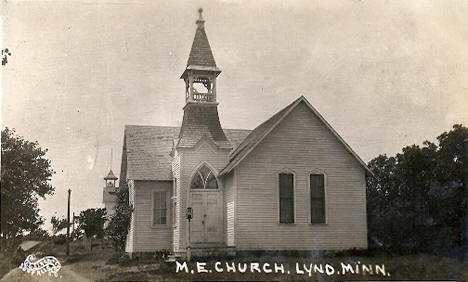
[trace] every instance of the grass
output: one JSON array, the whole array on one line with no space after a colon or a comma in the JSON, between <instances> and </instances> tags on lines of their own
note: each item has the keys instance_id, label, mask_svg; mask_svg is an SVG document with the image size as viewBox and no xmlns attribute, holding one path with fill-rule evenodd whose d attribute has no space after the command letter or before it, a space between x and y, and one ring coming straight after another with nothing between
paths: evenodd
<instances>
[{"instance_id":1,"label":"grass","mask_svg":"<svg viewBox=\"0 0 468 282\"><path fill-rule=\"evenodd\" d=\"M297 257L291 254L275 254L253 255L247 254L235 258L215 259L195 259L187 265L189 270L195 270L193 274L182 271L176 272L176 264L147 260L132 260L128 265L106 264L105 258L94 255L73 265L75 271L81 273L99 273L99 275L92 274L87 277L102 281L112 280L116 281L139 280L207 280L215 281L230 280L268 281L273 280L279 281L294 280L317 280L321 279L328 280L468 280L468 264L455 259L425 254L399 256L384 253L374 254L360 253L362 254L335 253L321 254L315 253L308 256ZM295 269L296 263L307 265L314 264L329 264L334 266L337 271L341 270L341 262L353 265L371 264L376 265L385 265L385 270L391 274L386 276L373 274L365 273L354 274L350 273L329 275L317 273L298 275ZM225 262L243 263L258 262L262 264L268 262L271 266L275 263L284 265L286 271L290 269L290 274L255 272L248 271L240 273L227 272ZM197 262L206 262L206 269L212 269L212 273L197 273ZM224 272L220 273L215 271L214 267L217 260L223 263ZM108 260L111 256L109 249L105 256Z\"/></svg>"},{"instance_id":2,"label":"grass","mask_svg":"<svg viewBox=\"0 0 468 282\"><path fill-rule=\"evenodd\" d=\"M14 267L11 263L9 258L4 255L6 254L0 253L0 278L2 277L7 273Z\"/></svg>"},{"instance_id":3,"label":"grass","mask_svg":"<svg viewBox=\"0 0 468 282\"><path fill-rule=\"evenodd\" d=\"M195 259L187 265L189 270L195 270L193 274L182 271L176 272L176 263L166 263L150 257L131 260L119 260L117 255L113 249L100 245L96 247L90 253L76 241L71 246L71 253L70 257L65 256L65 245L57 245L52 242L44 242L38 249L42 254L57 256L64 267L92 281L165 280L209 280L213 281L230 280L269 280L283 281L288 280L436 280L468 280L468 264L452 258L425 254L411 255L395 255L383 253L358 252L341 252L289 254L285 253L247 253L241 254L234 258L208 258ZM303 264L327 264L333 265L336 271L342 271L341 262L353 265L385 265L385 271L390 273L390 275L375 274L375 268L373 274L360 272L359 274L353 273L327 275L313 272L311 276L306 273L298 275L295 268L297 262L303 271ZM224 262L235 263L248 263L253 262L275 264L283 264L286 271L290 269L290 274L256 272L248 270L244 273L227 272ZM197 262L206 262L206 268L213 271L210 273L197 273ZM222 261L224 272L220 273L216 272L214 266L217 261ZM0 271L4 270L2 263L6 260L0 255Z\"/></svg>"},{"instance_id":4,"label":"grass","mask_svg":"<svg viewBox=\"0 0 468 282\"><path fill-rule=\"evenodd\" d=\"M156 272L165 279L198 280L276 280L280 281L285 280L317 280L321 279L330 280L438 280L446 279L453 280L466 280L468 277L468 265L454 259L429 255L425 254L406 256L394 256L386 254L380 254L370 257L365 255L355 256L331 256L295 257L285 256L271 257L267 256L259 257L249 257L226 260L229 262L242 263L257 262L263 263L268 262L272 265L276 262L284 265L286 269L290 269L290 274L272 273L271 274L246 271L246 273L226 273L226 266L223 273L218 273L214 271L211 273L194 274L183 272L175 273L175 266L161 268ZM295 270L296 263L310 265L311 263L324 265L327 263L334 266L337 271L341 270L341 262L348 263L353 265L372 264L385 265L385 270L391 274L388 276L378 275L366 273L354 274L348 273L345 275L339 274L329 275L312 272L310 277L306 272L302 275L298 275ZM215 260L207 260L207 268L214 269ZM196 269L196 262L188 264L188 269Z\"/></svg>"}]
</instances>

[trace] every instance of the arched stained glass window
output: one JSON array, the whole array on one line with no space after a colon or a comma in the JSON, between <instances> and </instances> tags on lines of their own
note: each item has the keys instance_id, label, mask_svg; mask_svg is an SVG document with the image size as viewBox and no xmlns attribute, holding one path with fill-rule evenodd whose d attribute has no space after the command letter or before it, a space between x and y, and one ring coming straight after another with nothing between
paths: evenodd
<instances>
[{"instance_id":1,"label":"arched stained glass window","mask_svg":"<svg viewBox=\"0 0 468 282\"><path fill-rule=\"evenodd\" d=\"M203 165L203 166L199 168L193 177L191 184L191 189L218 189L218 184L216 178L211 170L205 165Z\"/></svg>"}]
</instances>

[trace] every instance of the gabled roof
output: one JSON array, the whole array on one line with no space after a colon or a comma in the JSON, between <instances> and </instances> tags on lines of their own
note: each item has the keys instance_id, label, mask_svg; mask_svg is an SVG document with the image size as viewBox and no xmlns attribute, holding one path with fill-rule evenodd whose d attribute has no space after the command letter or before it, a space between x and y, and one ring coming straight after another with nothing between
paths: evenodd
<instances>
[{"instance_id":1,"label":"gabled roof","mask_svg":"<svg viewBox=\"0 0 468 282\"><path fill-rule=\"evenodd\" d=\"M174 140L179 136L180 127L158 126L147 126L125 125L124 142L122 158L121 178L136 180L172 180L172 158L170 155L173 145ZM232 129L225 129L224 133L230 143L234 146L238 146L242 141L250 132L250 130Z\"/></svg>"},{"instance_id":2,"label":"gabled roof","mask_svg":"<svg viewBox=\"0 0 468 282\"><path fill-rule=\"evenodd\" d=\"M308 107L326 126L355 158L363 167L370 176L372 173L365 163L351 148L343 139L307 100L303 95L297 99L274 115L266 121L261 124L252 131L236 149L231 152L230 156L230 160L228 164L220 173L221 176L227 174L239 164L262 140L300 103L305 103Z\"/></svg>"},{"instance_id":3,"label":"gabled roof","mask_svg":"<svg viewBox=\"0 0 468 282\"><path fill-rule=\"evenodd\" d=\"M127 125L125 128L125 142L124 146L127 160L127 179L140 180L172 180L172 175L171 158L169 154L173 145L173 140L179 132L179 127L147 126L141 126Z\"/></svg>"}]
</instances>

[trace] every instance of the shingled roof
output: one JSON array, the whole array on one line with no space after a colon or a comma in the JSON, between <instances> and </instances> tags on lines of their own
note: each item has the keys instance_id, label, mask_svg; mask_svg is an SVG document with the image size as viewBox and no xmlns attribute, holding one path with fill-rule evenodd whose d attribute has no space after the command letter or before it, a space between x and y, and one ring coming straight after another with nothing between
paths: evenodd
<instances>
[{"instance_id":1,"label":"shingled roof","mask_svg":"<svg viewBox=\"0 0 468 282\"><path fill-rule=\"evenodd\" d=\"M193 147L199 140L205 136L215 143L215 145L221 148L233 148L226 137L219 120L217 108L217 104L202 104L188 103L184 108L184 114L177 147Z\"/></svg>"},{"instance_id":2,"label":"shingled roof","mask_svg":"<svg viewBox=\"0 0 468 282\"><path fill-rule=\"evenodd\" d=\"M197 23L197 27L195 35L190 53L187 64L187 67L192 66L197 66L212 67L216 68L216 64L211 49L204 27L204 21L201 14L203 10L199 9L200 17L196 22Z\"/></svg>"},{"instance_id":3,"label":"shingled roof","mask_svg":"<svg viewBox=\"0 0 468 282\"><path fill-rule=\"evenodd\" d=\"M242 142L239 146L230 153L230 160L228 164L220 173L221 176L227 174L233 169L257 146L291 111L294 108L302 102L306 104L311 110L326 126L338 139L363 167L370 176L372 173L365 163L351 148L343 139L319 113L307 100L304 96L301 96L267 120L254 129Z\"/></svg>"},{"instance_id":4,"label":"shingled roof","mask_svg":"<svg viewBox=\"0 0 468 282\"><path fill-rule=\"evenodd\" d=\"M103 178L106 180L116 180L118 179L114 174L112 170L110 170L107 176Z\"/></svg>"},{"instance_id":5,"label":"shingled roof","mask_svg":"<svg viewBox=\"0 0 468 282\"><path fill-rule=\"evenodd\" d=\"M174 140L179 136L180 127L156 126L146 126L126 125L124 135L124 149L122 157L121 180L123 178L137 180L172 180L171 158L170 154ZM250 132L250 130L234 129L225 129L224 133L230 143L235 147L239 145L242 141Z\"/></svg>"}]
</instances>

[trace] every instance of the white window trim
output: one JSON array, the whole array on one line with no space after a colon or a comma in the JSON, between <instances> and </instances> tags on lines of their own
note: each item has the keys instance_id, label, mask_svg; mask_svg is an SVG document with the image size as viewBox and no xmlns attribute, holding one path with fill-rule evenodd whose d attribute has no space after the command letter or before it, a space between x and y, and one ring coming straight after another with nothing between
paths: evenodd
<instances>
[{"instance_id":1,"label":"white window trim","mask_svg":"<svg viewBox=\"0 0 468 282\"><path fill-rule=\"evenodd\" d=\"M219 192L221 188L221 183L218 177L219 173L215 168L208 163L206 162L200 162L195 168L192 172L190 177L189 180L189 191L204 192L213 192L217 191ZM195 176L199 176L198 171L198 170L204 166L205 165L209 168L211 173L215 178L216 179L218 188L214 189L210 188L211 189L199 188L191 188L192 181Z\"/></svg>"},{"instance_id":2,"label":"white window trim","mask_svg":"<svg viewBox=\"0 0 468 282\"><path fill-rule=\"evenodd\" d=\"M297 222L297 213L296 209L297 205L296 200L296 192L297 181L296 174L293 170L286 168L285 167L284 169L277 171L275 175L277 177L275 178L276 184L276 190L277 212L277 223L280 225L288 226L295 225ZM284 223L280 222L280 188L279 175L284 173L293 175L293 210L294 214L293 221L292 223Z\"/></svg>"},{"instance_id":3,"label":"white window trim","mask_svg":"<svg viewBox=\"0 0 468 282\"><path fill-rule=\"evenodd\" d=\"M325 171L318 169L314 169L309 171L308 170L307 179L307 190L308 200L307 198L308 205L307 203L308 211L308 224L314 226L328 225L328 213L329 215L328 208L328 176L325 172ZM310 180L310 176L314 174L317 175L317 174L325 176L324 177L324 194L325 216L325 222L323 223L312 223L311 220L311 193Z\"/></svg>"},{"instance_id":4,"label":"white window trim","mask_svg":"<svg viewBox=\"0 0 468 282\"><path fill-rule=\"evenodd\" d=\"M170 205L171 211L170 210L171 218L171 224L173 228L177 228L178 224L177 223L177 215L178 195L177 190L179 183L179 182L178 178L174 177L173 180L173 189L172 194L170 198L170 202L171 206Z\"/></svg>"},{"instance_id":5,"label":"white window trim","mask_svg":"<svg viewBox=\"0 0 468 282\"><path fill-rule=\"evenodd\" d=\"M178 179L174 177L173 180L172 190L171 199L176 199L177 197L177 189Z\"/></svg>"},{"instance_id":6,"label":"white window trim","mask_svg":"<svg viewBox=\"0 0 468 282\"><path fill-rule=\"evenodd\" d=\"M170 191L166 189L154 189L152 190L151 191L151 227L154 228L169 228L172 222L171 213ZM166 194L166 224L154 224L154 194L157 192L165 192Z\"/></svg>"}]
</instances>

